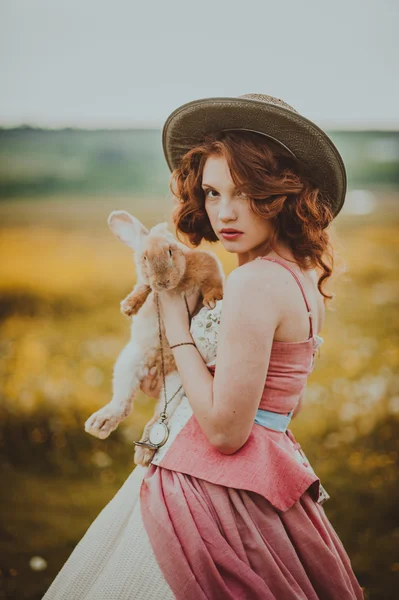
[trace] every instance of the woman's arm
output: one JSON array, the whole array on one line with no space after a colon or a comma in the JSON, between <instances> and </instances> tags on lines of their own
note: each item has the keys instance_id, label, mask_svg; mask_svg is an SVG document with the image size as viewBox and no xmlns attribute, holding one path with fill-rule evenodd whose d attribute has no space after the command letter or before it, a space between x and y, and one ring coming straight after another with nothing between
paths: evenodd
<instances>
[{"instance_id":1,"label":"woman's arm","mask_svg":"<svg viewBox=\"0 0 399 600\"><path fill-rule=\"evenodd\" d=\"M276 283L280 273L271 266L267 269L257 261L253 261L234 270L226 280L218 341L216 368L214 378L209 372L201 356L195 346L185 345L172 349L185 392L195 415L210 443L222 453L231 454L238 450L247 440L251 432L266 378L274 333L279 323L281 300ZM167 335L170 345L192 339L187 323L178 314L181 309L169 300L162 303L162 311Z\"/></svg>"}]
</instances>

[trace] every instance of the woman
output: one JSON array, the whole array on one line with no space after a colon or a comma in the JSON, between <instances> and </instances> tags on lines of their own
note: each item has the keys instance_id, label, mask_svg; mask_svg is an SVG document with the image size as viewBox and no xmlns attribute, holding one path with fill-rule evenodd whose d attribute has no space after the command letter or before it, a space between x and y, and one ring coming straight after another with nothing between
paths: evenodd
<instances>
[{"instance_id":1,"label":"woman","mask_svg":"<svg viewBox=\"0 0 399 600\"><path fill-rule=\"evenodd\" d=\"M173 218L178 232L186 235L192 244L220 240L227 251L237 255L237 264L226 280L223 300L210 310L203 307L188 319L184 299L170 290L160 294L160 308L168 341L173 350L185 395L168 422L169 438L157 451L148 468L138 466L87 531L45 595L45 599L186 599L346 600L364 598L346 553L321 504L329 497L287 426L303 402L307 378L312 370L324 317L325 294L323 282L332 274L333 254L326 229L343 205L346 188L345 170L339 153L325 133L283 101L266 95L249 94L236 98L213 98L193 101L173 111L163 129L163 147L172 175L171 188L177 200ZM141 389L156 398L161 384L147 377ZM199 299L188 298L191 312Z\"/></svg>"}]
</instances>

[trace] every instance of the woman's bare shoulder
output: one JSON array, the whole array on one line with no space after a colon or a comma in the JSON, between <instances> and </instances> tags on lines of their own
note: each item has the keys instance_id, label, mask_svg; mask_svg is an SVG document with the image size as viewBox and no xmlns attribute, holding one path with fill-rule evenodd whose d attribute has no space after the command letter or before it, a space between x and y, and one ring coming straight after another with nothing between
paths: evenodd
<instances>
[{"instance_id":1,"label":"woman's bare shoulder","mask_svg":"<svg viewBox=\"0 0 399 600\"><path fill-rule=\"evenodd\" d=\"M234 269L228 276L226 282L234 282L236 287L240 288L244 291L252 291L255 289L264 289L268 290L270 294L281 294L281 289L274 284L286 281L287 271L272 261L268 261L268 268L264 269L264 261L255 259Z\"/></svg>"},{"instance_id":2,"label":"woman's bare shoulder","mask_svg":"<svg viewBox=\"0 0 399 600\"><path fill-rule=\"evenodd\" d=\"M265 308L265 297L267 300L268 312L274 311L278 317L281 315L287 298L287 282L291 276L288 272L279 265L269 260L267 268L264 268L264 261L255 259L231 271L226 280L225 291L227 295L232 294L241 296L243 300L246 298L251 309L255 309L264 312Z\"/></svg>"},{"instance_id":3,"label":"woman's bare shoulder","mask_svg":"<svg viewBox=\"0 0 399 600\"><path fill-rule=\"evenodd\" d=\"M296 300L299 296L293 292L296 285L290 272L279 264L268 260L266 270L264 267L265 261L259 260L254 260L235 269L229 276L233 276L235 283L235 291L240 288L244 294L254 294L259 291L257 295L260 306L264 310L264 300L266 295L268 302L268 310L274 310L281 317L295 310ZM325 315L325 307L323 297L316 286L320 276L314 268L303 275L302 284L313 311L317 311L314 320L314 333L319 333L323 327Z\"/></svg>"}]
</instances>

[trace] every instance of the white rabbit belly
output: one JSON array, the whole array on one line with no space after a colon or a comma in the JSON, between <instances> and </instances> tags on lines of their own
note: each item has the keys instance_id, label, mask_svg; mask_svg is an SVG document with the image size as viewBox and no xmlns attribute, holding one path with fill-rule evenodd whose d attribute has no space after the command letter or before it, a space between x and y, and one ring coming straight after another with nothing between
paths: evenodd
<instances>
[{"instance_id":1,"label":"white rabbit belly","mask_svg":"<svg viewBox=\"0 0 399 600\"><path fill-rule=\"evenodd\" d=\"M146 349L154 347L159 347L159 326L156 314L147 314L144 319L140 313L132 318L131 333L131 339L138 348Z\"/></svg>"}]
</instances>

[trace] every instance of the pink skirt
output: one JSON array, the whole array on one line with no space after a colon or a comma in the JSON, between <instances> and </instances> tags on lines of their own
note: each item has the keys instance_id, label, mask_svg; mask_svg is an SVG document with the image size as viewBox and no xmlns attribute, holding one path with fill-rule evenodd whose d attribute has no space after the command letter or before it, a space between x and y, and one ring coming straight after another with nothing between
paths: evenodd
<instances>
[{"instance_id":1,"label":"pink skirt","mask_svg":"<svg viewBox=\"0 0 399 600\"><path fill-rule=\"evenodd\" d=\"M214 484L198 478L151 464L144 477L140 491L140 499L143 521L158 563L176 598L182 600L190 597L196 600L208 599L239 600L351 600L364 598L362 590L353 572L349 557L320 504L316 503L307 491L291 508L284 512L278 510L262 496L256 493Z\"/></svg>"}]
</instances>

